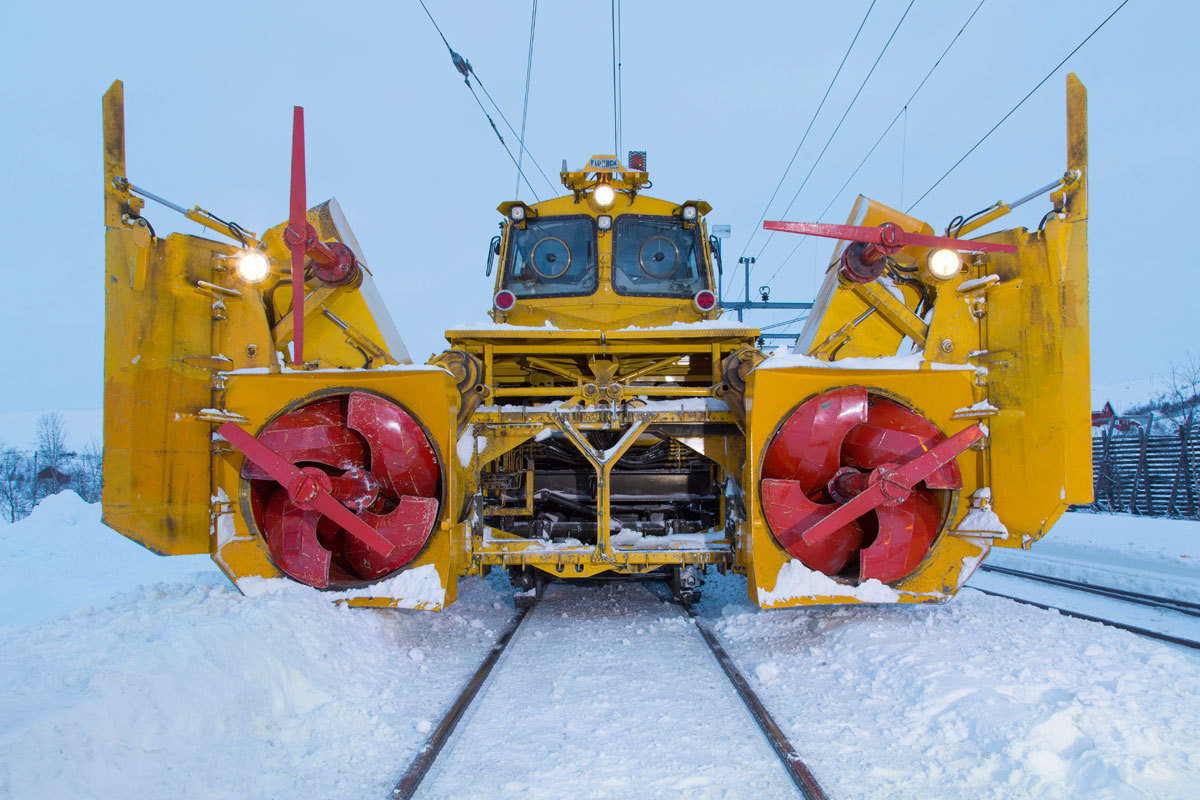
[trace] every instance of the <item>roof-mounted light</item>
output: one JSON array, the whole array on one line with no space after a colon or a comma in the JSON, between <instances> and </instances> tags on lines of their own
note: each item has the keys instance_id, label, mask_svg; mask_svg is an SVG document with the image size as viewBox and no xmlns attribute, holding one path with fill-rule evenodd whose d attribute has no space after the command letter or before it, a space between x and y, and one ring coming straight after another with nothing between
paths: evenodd
<instances>
[{"instance_id":1,"label":"roof-mounted light","mask_svg":"<svg viewBox=\"0 0 1200 800\"><path fill-rule=\"evenodd\" d=\"M592 196L593 202L599 207L604 209L609 208L614 204L616 192L612 186L606 183L600 183L594 188Z\"/></svg>"},{"instance_id":2,"label":"roof-mounted light","mask_svg":"<svg viewBox=\"0 0 1200 800\"><path fill-rule=\"evenodd\" d=\"M681 215L683 220L688 221L695 221L698 216L698 210L696 206L691 204L687 204L682 207Z\"/></svg>"},{"instance_id":3,"label":"roof-mounted light","mask_svg":"<svg viewBox=\"0 0 1200 800\"><path fill-rule=\"evenodd\" d=\"M521 221L525 219L526 213L526 208L522 205L514 205L510 210L510 218L514 221Z\"/></svg>"}]
</instances>

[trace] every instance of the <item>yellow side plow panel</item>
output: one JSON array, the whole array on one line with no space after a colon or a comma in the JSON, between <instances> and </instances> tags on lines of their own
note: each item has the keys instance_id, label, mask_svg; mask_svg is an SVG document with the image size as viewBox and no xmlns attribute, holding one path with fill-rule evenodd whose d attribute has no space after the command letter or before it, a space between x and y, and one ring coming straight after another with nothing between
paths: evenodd
<instances>
[{"instance_id":1,"label":"yellow side plow panel","mask_svg":"<svg viewBox=\"0 0 1200 800\"><path fill-rule=\"evenodd\" d=\"M1068 167L1079 175L1054 200L1065 213L1063 219L1050 218L1040 234L1017 229L984 239L1018 244L1021 250L1014 256L998 255L986 270L1000 279L984 287L983 346L989 402L999 410L989 421L992 441L989 478L998 511L1011 533L997 545L1018 548L1042 537L1069 505L1092 502L1092 467L1090 447L1090 377L1087 284L1087 160L1086 90L1073 74L1068 77Z\"/></svg>"},{"instance_id":2,"label":"yellow side plow panel","mask_svg":"<svg viewBox=\"0 0 1200 800\"><path fill-rule=\"evenodd\" d=\"M173 555L208 552L209 506L209 425L195 415L210 403L210 374L207 368L213 353L209 320L214 299L196 288L201 281L212 281L212 251L191 237L172 236L168 241L153 240L146 227L128 224L130 196L115 186L113 179L124 175L123 90L118 81L104 97L105 144L106 236L105 300L106 304L103 490L104 522L156 552Z\"/></svg>"}]
</instances>

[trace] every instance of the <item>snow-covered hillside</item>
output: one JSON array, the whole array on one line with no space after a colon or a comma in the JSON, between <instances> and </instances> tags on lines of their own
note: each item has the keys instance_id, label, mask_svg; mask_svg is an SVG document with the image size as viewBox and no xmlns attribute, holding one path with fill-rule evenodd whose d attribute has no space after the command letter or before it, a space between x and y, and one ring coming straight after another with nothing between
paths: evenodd
<instances>
[{"instance_id":1,"label":"snow-covered hillside","mask_svg":"<svg viewBox=\"0 0 1200 800\"><path fill-rule=\"evenodd\" d=\"M243 598L204 558L164 559L151 555L100 525L98 509L66 493L47 500L24 522L0 526L0 559L6 579L0 646L0 797L383 798L515 609L503 575L461 581L459 602L442 613L349 610L330 604L316 591L288 584L256 598ZM1200 778L1200 660L1194 652L966 590L947 606L834 608L762 612L747 603L743 579L712 577L698 611L712 625L833 798L1192 797ZM795 796L785 778L746 776L726 734L730 687L697 678L712 665L700 646L667 659L654 650L686 643L689 622L652 587L554 585L523 626L429 781L429 797L743 797L751 782L761 796ZM1161 521L1074 514L1060 525L1099 552L1123 518L1149 551ZM664 707L680 701L694 710L693 729L663 728ZM670 767L675 742L689 767L686 780ZM1179 562L1181 539L1173 532L1162 537ZM455 771L460 763L474 764L469 776ZM657 674L640 669L657 658Z\"/></svg>"}]
</instances>

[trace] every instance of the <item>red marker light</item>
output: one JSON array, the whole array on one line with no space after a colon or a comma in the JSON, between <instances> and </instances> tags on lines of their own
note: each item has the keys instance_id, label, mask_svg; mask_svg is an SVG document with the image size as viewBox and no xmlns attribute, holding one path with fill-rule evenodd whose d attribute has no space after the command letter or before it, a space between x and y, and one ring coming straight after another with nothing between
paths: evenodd
<instances>
[{"instance_id":1,"label":"red marker light","mask_svg":"<svg viewBox=\"0 0 1200 800\"><path fill-rule=\"evenodd\" d=\"M717 301L716 296L710 290L702 290L693 297L694 303L699 310L703 312L711 311L716 307Z\"/></svg>"},{"instance_id":2,"label":"red marker light","mask_svg":"<svg viewBox=\"0 0 1200 800\"><path fill-rule=\"evenodd\" d=\"M514 306L516 301L516 297L511 291L505 290L501 290L495 294L493 302L496 309L505 312L511 310Z\"/></svg>"}]
</instances>

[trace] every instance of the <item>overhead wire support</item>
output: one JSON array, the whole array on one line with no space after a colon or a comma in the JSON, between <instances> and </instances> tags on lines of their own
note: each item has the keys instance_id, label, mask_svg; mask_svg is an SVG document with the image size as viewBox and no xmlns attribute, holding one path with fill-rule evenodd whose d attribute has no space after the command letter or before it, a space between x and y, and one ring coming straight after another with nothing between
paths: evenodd
<instances>
[{"instance_id":1,"label":"overhead wire support","mask_svg":"<svg viewBox=\"0 0 1200 800\"><path fill-rule=\"evenodd\" d=\"M822 159L860 95L870 79L883 56L887 51L916 0L910 1L903 14L896 24L872 66L864 78L850 103L830 135L827 141L781 216L786 216ZM757 257L760 258L774 236L773 230L760 250Z\"/></svg>"},{"instance_id":2,"label":"overhead wire support","mask_svg":"<svg viewBox=\"0 0 1200 800\"><path fill-rule=\"evenodd\" d=\"M827 99L859 36L877 1L872 0L840 62L838 67L830 81L821 100L809 122L807 127L782 174L772 194L753 228L739 257L744 257L751 243L758 232L787 175L794 163Z\"/></svg>"},{"instance_id":3,"label":"overhead wire support","mask_svg":"<svg viewBox=\"0 0 1200 800\"><path fill-rule=\"evenodd\" d=\"M523 145L525 137L532 67L532 61L536 26L537 6L537 0L532 0L531 24L523 107L522 112L521 133L519 138ZM520 181L523 176L521 167L522 159L525 150L523 146L518 152L517 177L514 192L514 198L518 198L519 194Z\"/></svg>"},{"instance_id":4,"label":"overhead wire support","mask_svg":"<svg viewBox=\"0 0 1200 800\"><path fill-rule=\"evenodd\" d=\"M910 96L878 137L870 148L818 216L817 221L823 221L825 215L870 158L896 123L903 116L905 120L905 135L906 137L907 110L932 75L975 17L986 1L981 0L946 47L932 65ZM789 254L780 262L775 271L767 281L768 284L790 260L808 236L806 234L800 236Z\"/></svg>"},{"instance_id":5,"label":"overhead wire support","mask_svg":"<svg viewBox=\"0 0 1200 800\"><path fill-rule=\"evenodd\" d=\"M621 159L621 144L623 121L623 101L621 79L621 17L620 0L611 0L612 45L613 75L614 125L614 157Z\"/></svg>"},{"instance_id":6,"label":"overhead wire support","mask_svg":"<svg viewBox=\"0 0 1200 800\"><path fill-rule=\"evenodd\" d=\"M529 155L538 172L553 192L556 185L548 178L535 157L525 146L522 135L517 133L483 83L468 60L453 49L423 0L418 1L450 53L455 69L463 76L464 81L481 108L510 158L517 167L519 175L523 178L536 199L538 196L505 142L490 114L475 92L470 80L473 76L476 83L485 95L510 132L517 138L520 150Z\"/></svg>"},{"instance_id":7,"label":"overhead wire support","mask_svg":"<svg viewBox=\"0 0 1200 800\"><path fill-rule=\"evenodd\" d=\"M1051 77L1125 6L1130 0L1123 1L1056 65L1011 109L996 123L985 134L912 204L904 212L910 211L923 201L930 193L981 145Z\"/></svg>"}]
</instances>

